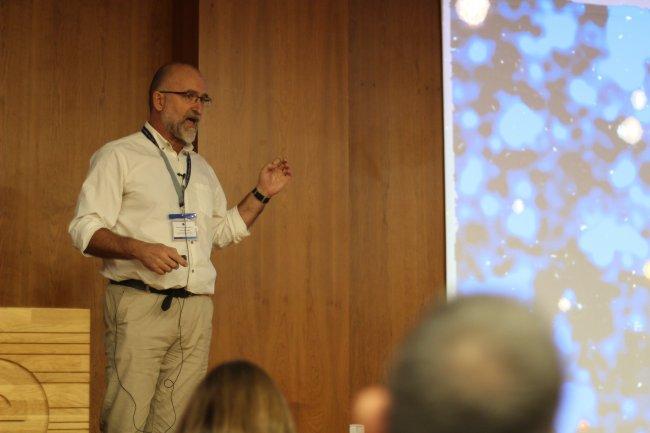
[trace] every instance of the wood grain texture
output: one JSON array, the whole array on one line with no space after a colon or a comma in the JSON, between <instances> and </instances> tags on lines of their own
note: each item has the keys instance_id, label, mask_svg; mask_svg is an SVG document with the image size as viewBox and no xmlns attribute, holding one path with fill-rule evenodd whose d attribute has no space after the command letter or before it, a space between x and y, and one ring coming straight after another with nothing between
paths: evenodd
<instances>
[{"instance_id":1,"label":"wood grain texture","mask_svg":"<svg viewBox=\"0 0 650 433\"><path fill-rule=\"evenodd\" d=\"M55 384L47 383L42 385L48 400L48 404L53 408L89 408L88 391L88 384Z\"/></svg>"},{"instance_id":2,"label":"wood grain texture","mask_svg":"<svg viewBox=\"0 0 650 433\"><path fill-rule=\"evenodd\" d=\"M62 373L60 372L41 372L39 373L34 373L34 375L40 383L90 383L90 377L89 373L85 372Z\"/></svg>"},{"instance_id":3,"label":"wood grain texture","mask_svg":"<svg viewBox=\"0 0 650 433\"><path fill-rule=\"evenodd\" d=\"M19 1L0 1L0 126L0 249L0 273L3 277L0 306L78 307L92 309L92 348L91 431L98 431L99 408L104 390L104 370L102 307L105 283L98 273L99 261L82 257L72 248L67 229L91 155L104 143L137 130L147 116L147 90L152 74L158 66L171 60L172 0L145 0L134 2L123 0L69 0L65 1L23 0Z\"/></svg>"},{"instance_id":4,"label":"wood grain texture","mask_svg":"<svg viewBox=\"0 0 650 433\"><path fill-rule=\"evenodd\" d=\"M445 268L441 34L439 2L427 0L351 0L350 5L350 177L352 267L350 301L350 386L352 393L364 386L384 379L386 366L395 347L419 317L423 308L433 300L441 301L444 296Z\"/></svg>"},{"instance_id":5,"label":"wood grain texture","mask_svg":"<svg viewBox=\"0 0 650 433\"><path fill-rule=\"evenodd\" d=\"M55 433L59 433L62 431L74 431L75 433L79 433L82 431L89 431L89 423L59 422L49 422L48 425L48 432Z\"/></svg>"},{"instance_id":6,"label":"wood grain texture","mask_svg":"<svg viewBox=\"0 0 650 433\"><path fill-rule=\"evenodd\" d=\"M10 343L0 343L0 432L31 433L69 429L89 431L90 344L68 343L65 338L43 343L46 335L76 339L80 335L90 336L90 311L86 309L0 308L0 341L7 340L6 336L21 338ZM72 408L79 408L75 413L58 412L62 410L67 411Z\"/></svg>"},{"instance_id":7,"label":"wood grain texture","mask_svg":"<svg viewBox=\"0 0 650 433\"><path fill-rule=\"evenodd\" d=\"M90 316L90 311L86 309L30 308L3 308L0 318L0 332L7 333L11 335L22 334L23 342L27 341L32 342L34 337L41 341L40 335L45 335L56 336L56 334L62 334L66 335L78 333L85 334L89 332L88 327Z\"/></svg>"},{"instance_id":8,"label":"wood grain texture","mask_svg":"<svg viewBox=\"0 0 650 433\"><path fill-rule=\"evenodd\" d=\"M172 0L172 13L174 24L172 28L172 53L173 61L187 63L198 67L198 49L199 45L198 36L198 16L199 0Z\"/></svg>"},{"instance_id":9,"label":"wood grain texture","mask_svg":"<svg viewBox=\"0 0 650 433\"><path fill-rule=\"evenodd\" d=\"M243 356L257 361L276 377L288 396L302 432L344 431L348 422L348 401L357 388L381 380L390 353L430 300L444 295L444 207L439 4L426 1L395 1L233 2L204 0L200 6L199 66L207 77L218 102L207 116L201 135L203 155L213 162L233 204L253 185L255 169L278 154L286 154L296 170L296 180L289 190L276 198L253 230L253 237L240 246L216 254L220 274L217 285L213 355L214 361Z\"/></svg>"},{"instance_id":10,"label":"wood grain texture","mask_svg":"<svg viewBox=\"0 0 650 433\"><path fill-rule=\"evenodd\" d=\"M0 353L9 354L22 354L26 353L43 354L89 354L89 345L65 344L50 344L28 343L22 344L0 344Z\"/></svg>"},{"instance_id":11,"label":"wood grain texture","mask_svg":"<svg viewBox=\"0 0 650 433\"><path fill-rule=\"evenodd\" d=\"M217 102L206 112L200 136L202 154L213 164L232 206L255 186L260 167L277 156L286 156L294 169L295 180L289 188L273 199L253 228L251 237L240 245L223 250L213 255L219 273L216 289L212 363L236 357L250 358L269 371L286 395L296 416L299 432L347 432L348 388L348 349L349 248L347 70L347 0L301 1L204 1L200 2L199 65Z\"/></svg>"},{"instance_id":12,"label":"wood grain texture","mask_svg":"<svg viewBox=\"0 0 650 433\"><path fill-rule=\"evenodd\" d=\"M48 402L43 389L30 371L18 363L6 359L0 354L0 430L4 433L39 433L46 430L48 423Z\"/></svg>"},{"instance_id":13,"label":"wood grain texture","mask_svg":"<svg viewBox=\"0 0 650 433\"><path fill-rule=\"evenodd\" d=\"M20 354L2 354L2 358L19 364L34 373L47 372L61 372L76 373L89 371L89 361L87 357L76 355L42 355Z\"/></svg>"},{"instance_id":14,"label":"wood grain texture","mask_svg":"<svg viewBox=\"0 0 650 433\"><path fill-rule=\"evenodd\" d=\"M55 422L59 423L74 422L83 422L86 420L88 420L89 412L87 408L65 408L67 409L50 408L49 415L49 422L51 423Z\"/></svg>"},{"instance_id":15,"label":"wood grain texture","mask_svg":"<svg viewBox=\"0 0 650 433\"><path fill-rule=\"evenodd\" d=\"M58 333L54 334L48 333L24 332L6 332L0 334L0 343L19 343L27 341L35 344L46 343L56 343L77 344L90 343L90 334L86 333Z\"/></svg>"}]
</instances>

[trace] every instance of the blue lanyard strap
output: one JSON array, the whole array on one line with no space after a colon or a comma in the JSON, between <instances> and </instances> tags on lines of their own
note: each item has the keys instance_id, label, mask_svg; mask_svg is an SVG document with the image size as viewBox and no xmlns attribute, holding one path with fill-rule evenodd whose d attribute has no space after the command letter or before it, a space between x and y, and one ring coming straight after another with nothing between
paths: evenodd
<instances>
[{"instance_id":1,"label":"blue lanyard strap","mask_svg":"<svg viewBox=\"0 0 650 433\"><path fill-rule=\"evenodd\" d=\"M191 158L189 153L186 153L186 172L183 184L180 184L175 174L167 157L162 150L149 130L143 126L141 131L145 136L148 139L155 145L159 152L161 157L163 160L169 173L178 196L179 204L180 209L184 207L184 193L189 183L191 174Z\"/></svg>"}]
</instances>

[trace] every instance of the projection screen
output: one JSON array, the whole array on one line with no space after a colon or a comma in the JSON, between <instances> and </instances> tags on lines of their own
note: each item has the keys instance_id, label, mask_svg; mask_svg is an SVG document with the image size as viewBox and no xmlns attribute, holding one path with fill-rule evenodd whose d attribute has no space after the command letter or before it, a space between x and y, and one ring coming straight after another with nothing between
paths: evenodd
<instances>
[{"instance_id":1,"label":"projection screen","mask_svg":"<svg viewBox=\"0 0 650 433\"><path fill-rule=\"evenodd\" d=\"M638 1L443 0L445 99L445 135L448 279L450 296L482 292L504 294L541 305L551 318L558 347L567 363L567 381L563 389L563 403L555 425L558 433L581 432L650 433L650 343L648 336L650 305L650 150L646 131L650 131L650 106L647 101L650 84L650 8L650 2Z\"/></svg>"}]
</instances>

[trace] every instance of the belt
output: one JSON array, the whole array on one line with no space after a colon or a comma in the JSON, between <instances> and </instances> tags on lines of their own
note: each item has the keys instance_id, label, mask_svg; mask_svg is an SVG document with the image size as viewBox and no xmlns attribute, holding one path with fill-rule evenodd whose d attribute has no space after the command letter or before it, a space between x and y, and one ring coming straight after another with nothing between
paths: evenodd
<instances>
[{"instance_id":1,"label":"belt","mask_svg":"<svg viewBox=\"0 0 650 433\"><path fill-rule=\"evenodd\" d=\"M109 280L110 283L114 285L121 285L152 293L164 295L165 297L161 305L161 308L164 312L170 308L173 298L186 298L197 294L187 291L185 287L181 288L176 288L161 290L152 287L140 280L131 279L121 281Z\"/></svg>"}]
</instances>

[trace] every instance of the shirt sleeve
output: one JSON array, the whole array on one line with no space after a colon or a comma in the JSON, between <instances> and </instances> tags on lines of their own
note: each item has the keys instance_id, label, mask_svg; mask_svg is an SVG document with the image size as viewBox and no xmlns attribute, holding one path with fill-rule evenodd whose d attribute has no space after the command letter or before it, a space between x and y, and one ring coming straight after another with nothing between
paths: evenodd
<instances>
[{"instance_id":1,"label":"shirt sleeve","mask_svg":"<svg viewBox=\"0 0 650 433\"><path fill-rule=\"evenodd\" d=\"M237 206L231 208L226 211L226 198L222 188L217 178L213 173L216 184L214 200L214 207L212 217L213 235L213 245L222 248L232 243L238 243L251 234L238 211Z\"/></svg>"},{"instance_id":2,"label":"shirt sleeve","mask_svg":"<svg viewBox=\"0 0 650 433\"><path fill-rule=\"evenodd\" d=\"M116 151L105 147L99 150L91 159L90 167L87 177L84 182L78 200L75 215L68 228L74 246L81 251L84 255L89 256L85 251L94 233L101 228L111 229L115 226L121 207L126 165L119 156Z\"/></svg>"},{"instance_id":3,"label":"shirt sleeve","mask_svg":"<svg viewBox=\"0 0 650 433\"><path fill-rule=\"evenodd\" d=\"M226 211L226 215L227 225L231 227L232 237L232 242L238 243L251 234L238 211L237 205ZM226 245L222 245L221 240L215 238L215 244L221 247Z\"/></svg>"}]
</instances>

